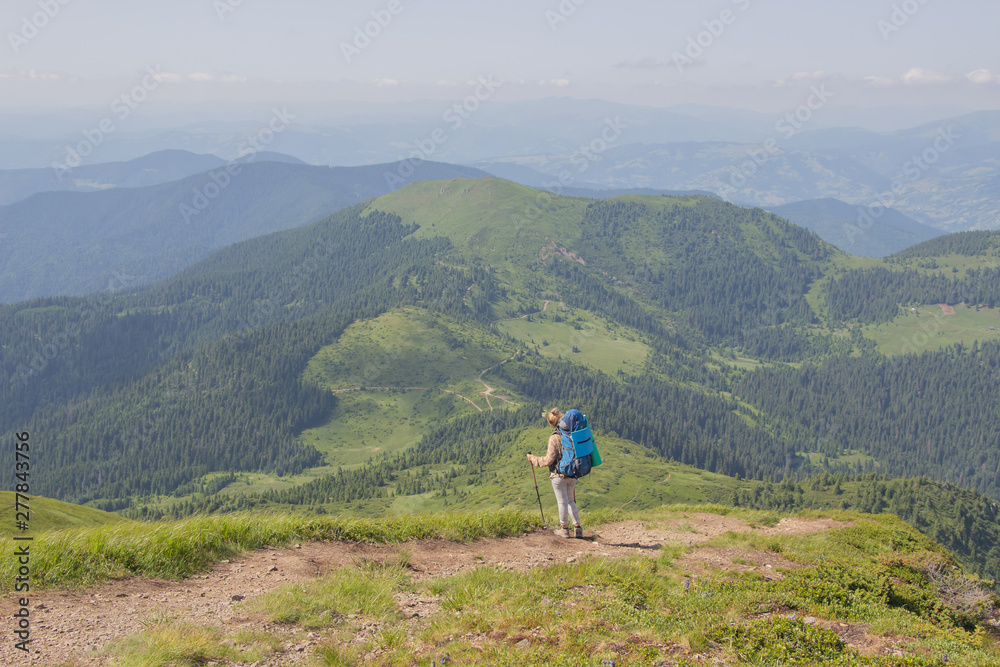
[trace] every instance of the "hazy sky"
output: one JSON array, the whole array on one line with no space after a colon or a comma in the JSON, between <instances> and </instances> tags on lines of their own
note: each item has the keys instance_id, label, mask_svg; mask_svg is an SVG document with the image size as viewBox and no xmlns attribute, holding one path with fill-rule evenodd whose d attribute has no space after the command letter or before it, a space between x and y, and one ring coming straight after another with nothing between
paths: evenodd
<instances>
[{"instance_id":1,"label":"hazy sky","mask_svg":"<svg viewBox=\"0 0 1000 667\"><path fill-rule=\"evenodd\" d=\"M6 107L105 105L145 80L152 98L173 101L271 101L289 103L329 100L383 101L460 98L471 90L469 82L485 76L504 82L496 98L508 101L564 96L663 106L693 102L771 111L806 102L811 86L825 85L837 105L951 104L977 108L1000 108L1000 4L994 0L540 0L366 0L348 3L313 0L7 0L0 15L0 105Z\"/></svg>"}]
</instances>

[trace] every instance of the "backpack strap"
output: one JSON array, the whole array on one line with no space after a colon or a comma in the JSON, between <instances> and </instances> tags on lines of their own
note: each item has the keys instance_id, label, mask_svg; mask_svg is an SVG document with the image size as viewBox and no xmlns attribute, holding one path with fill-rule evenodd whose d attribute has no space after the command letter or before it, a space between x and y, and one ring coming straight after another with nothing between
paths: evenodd
<instances>
[{"instance_id":1,"label":"backpack strap","mask_svg":"<svg viewBox=\"0 0 1000 667\"><path fill-rule=\"evenodd\" d=\"M560 464L561 458L561 431L557 427L553 429L552 434L550 434L550 439L552 435L560 435L560 455L548 466L550 473L556 473ZM545 448L548 449L548 443Z\"/></svg>"}]
</instances>

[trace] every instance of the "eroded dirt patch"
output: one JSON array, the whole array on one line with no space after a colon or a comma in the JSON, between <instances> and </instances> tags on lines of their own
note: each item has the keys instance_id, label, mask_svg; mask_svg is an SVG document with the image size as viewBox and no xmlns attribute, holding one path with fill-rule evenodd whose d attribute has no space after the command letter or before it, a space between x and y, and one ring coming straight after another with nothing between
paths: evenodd
<instances>
[{"instance_id":1,"label":"eroded dirt patch","mask_svg":"<svg viewBox=\"0 0 1000 667\"><path fill-rule=\"evenodd\" d=\"M780 520L776 525L759 529L761 534L773 536L782 535L803 536L825 531L847 527L853 524L838 521L827 518L786 517Z\"/></svg>"},{"instance_id":2,"label":"eroded dirt patch","mask_svg":"<svg viewBox=\"0 0 1000 667\"><path fill-rule=\"evenodd\" d=\"M399 545L369 545L353 543L325 542L252 552L233 560L216 563L210 570L179 582L136 578L75 590L53 590L31 593L32 651L30 658L14 648L12 641L0 642L0 664L54 665L68 663L89 667L102 664L95 652L115 640L142 631L154 620L165 619L223 627L227 633L246 630L280 637L284 652L266 662L270 665L302 664L322 638L295 627L271 624L247 611L241 603L289 583L311 581L335 569L367 561L408 563L415 583L484 566L520 571L579 559L588 555L617 558L633 555L657 556L664 544L697 545L729 532L758 532L765 535L806 534L848 525L826 519L788 518L769 528L755 528L742 520L706 513L687 513L673 519L653 521L625 521L601 526L597 531L585 530L585 539L560 539L547 530L512 538L480 540L469 544L437 540L418 541ZM703 565L725 569L790 567L778 554L748 553L734 556L725 549L700 549ZM397 602L403 617L414 620L440 613L440 600L424 592L398 595ZM12 593L0 600L0 614L10 623L18 598ZM754 566L731 562L741 557Z\"/></svg>"}]
</instances>

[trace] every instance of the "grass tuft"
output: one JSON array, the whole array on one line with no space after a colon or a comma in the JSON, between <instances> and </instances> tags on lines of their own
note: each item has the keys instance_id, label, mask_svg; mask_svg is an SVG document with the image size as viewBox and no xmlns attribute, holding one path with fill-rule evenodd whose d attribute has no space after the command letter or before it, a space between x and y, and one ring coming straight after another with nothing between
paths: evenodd
<instances>
[{"instance_id":1,"label":"grass tuft","mask_svg":"<svg viewBox=\"0 0 1000 667\"><path fill-rule=\"evenodd\" d=\"M216 628L169 621L157 621L149 625L145 630L113 643L103 652L113 658L111 663L118 667L200 667L207 664L230 664L234 662L256 662L274 652L266 642L254 641L241 650L227 644L221 631Z\"/></svg>"},{"instance_id":2,"label":"grass tuft","mask_svg":"<svg viewBox=\"0 0 1000 667\"><path fill-rule=\"evenodd\" d=\"M409 516L378 519L364 519L258 512L196 517L177 521L152 523L130 522L44 533L36 538L32 546L33 587L73 587L132 576L142 576L173 579L182 578L205 569L216 561L234 556L243 551L288 544L294 541L334 540L384 544L395 544L417 539L442 539L466 542L481 538L519 535L532 529L539 522L527 513L503 510L490 512ZM0 547L0 590L9 591L16 577L17 559L12 556L13 542L9 541Z\"/></svg>"}]
</instances>

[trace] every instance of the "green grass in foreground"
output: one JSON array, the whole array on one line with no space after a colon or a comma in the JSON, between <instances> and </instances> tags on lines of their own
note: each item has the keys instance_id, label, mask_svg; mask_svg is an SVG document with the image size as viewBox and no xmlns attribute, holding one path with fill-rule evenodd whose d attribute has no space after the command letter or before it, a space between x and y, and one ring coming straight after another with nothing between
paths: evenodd
<instances>
[{"instance_id":1,"label":"green grass in foreground","mask_svg":"<svg viewBox=\"0 0 1000 667\"><path fill-rule=\"evenodd\" d=\"M111 664L117 667L198 667L208 664L226 665L231 664L255 664L273 655L282 647L269 635L251 635L243 632L227 638L221 629L209 626L202 626L165 619L160 619L150 623L145 631L113 643L106 652L113 656Z\"/></svg>"},{"instance_id":2,"label":"green grass in foreground","mask_svg":"<svg viewBox=\"0 0 1000 667\"><path fill-rule=\"evenodd\" d=\"M217 560L231 557L242 551L299 541L340 540L373 543L398 543L416 539L444 539L462 541L522 534L536 525L536 521L525 513L510 511L494 511L472 514L429 515L371 519L323 517L301 514L243 513L195 517L178 521L153 523L125 522L100 527L48 532L37 537L31 546L33 587L69 587L129 576L181 578L204 569ZM4 592L9 591L18 566L12 541L5 541L0 550L0 581Z\"/></svg>"},{"instance_id":3,"label":"green grass in foreground","mask_svg":"<svg viewBox=\"0 0 1000 667\"><path fill-rule=\"evenodd\" d=\"M92 508L42 497L32 496L29 502L30 507L29 526L31 535L46 531L78 527L90 527L127 521L121 516ZM0 491L0 535L24 534L16 528L15 511L15 493L6 491Z\"/></svg>"},{"instance_id":4,"label":"green grass in foreground","mask_svg":"<svg viewBox=\"0 0 1000 667\"><path fill-rule=\"evenodd\" d=\"M730 532L699 546L667 545L649 555L617 559L594 556L521 573L487 566L435 579L422 579L409 568L406 548L380 563L362 559L311 582L290 584L243 604L247 613L281 628L279 641L295 642L308 633L316 639L307 665L413 665L450 664L603 666L608 665L867 665L885 667L1000 664L996 631L984 622L996 600L974 577L965 577L941 548L896 518L835 511L822 514L855 525L807 535ZM183 623L164 621L112 647L107 655L122 665L198 665L211 661L227 664L264 658L283 649L255 638L226 636L224 628L200 628L185 635ZM681 506L637 513L607 512L595 520L632 518L654 523L677 518L684 511L718 511L754 524L774 525L779 514L723 508ZM779 558L788 564L767 570L718 569L697 558L701 550L739 554L743 564ZM418 617L407 617L403 601L416 596L434 605ZM469 516L437 519L467 525ZM969 590L979 596L971 604Z\"/></svg>"}]
</instances>

